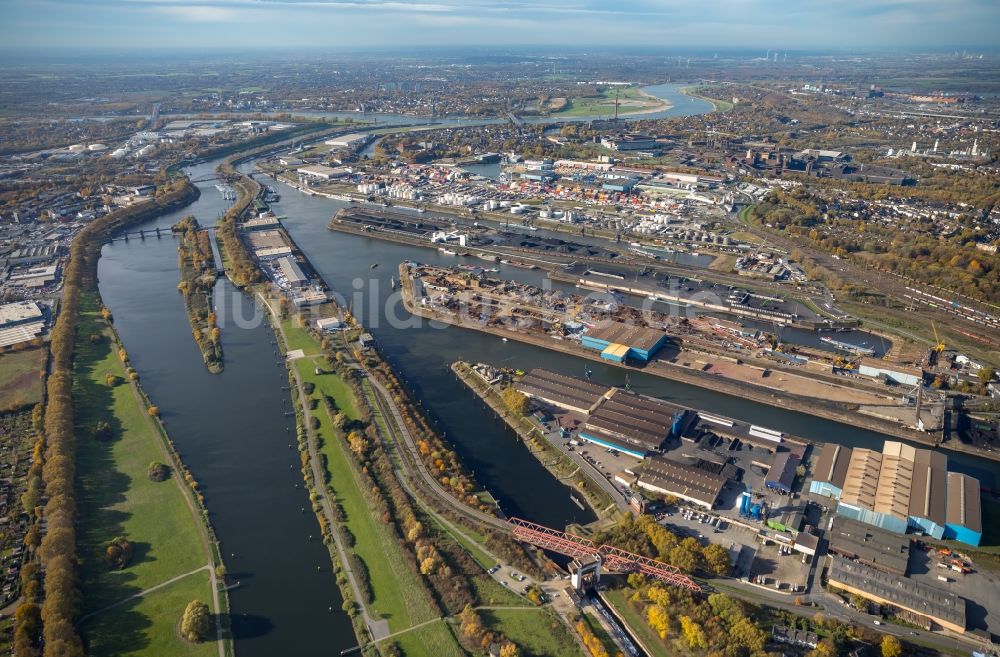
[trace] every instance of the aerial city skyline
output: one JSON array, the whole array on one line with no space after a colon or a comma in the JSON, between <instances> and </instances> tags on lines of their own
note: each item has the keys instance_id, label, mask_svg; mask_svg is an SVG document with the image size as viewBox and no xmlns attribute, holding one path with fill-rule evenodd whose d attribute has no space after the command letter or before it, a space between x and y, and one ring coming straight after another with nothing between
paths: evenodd
<instances>
[{"instance_id":1,"label":"aerial city skyline","mask_svg":"<svg viewBox=\"0 0 1000 657\"><path fill-rule=\"evenodd\" d=\"M1000 4L985 1L539 0L0 0L0 654L21 657L893 657L1000 656Z\"/></svg>"}]
</instances>

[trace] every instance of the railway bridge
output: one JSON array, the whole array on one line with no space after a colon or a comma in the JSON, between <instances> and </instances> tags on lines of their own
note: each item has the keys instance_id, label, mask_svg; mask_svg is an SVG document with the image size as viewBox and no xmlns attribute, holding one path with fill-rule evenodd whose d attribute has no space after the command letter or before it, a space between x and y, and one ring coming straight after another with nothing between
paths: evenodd
<instances>
[{"instance_id":1,"label":"railway bridge","mask_svg":"<svg viewBox=\"0 0 1000 657\"><path fill-rule=\"evenodd\" d=\"M640 555L634 554L613 546L605 545L597 545L591 540L517 518L512 518L507 521L511 527L514 538L547 550L575 558L588 557L600 559L603 567L611 571L624 573L639 572L654 579L698 593L702 592L701 586L674 566Z\"/></svg>"}]
</instances>

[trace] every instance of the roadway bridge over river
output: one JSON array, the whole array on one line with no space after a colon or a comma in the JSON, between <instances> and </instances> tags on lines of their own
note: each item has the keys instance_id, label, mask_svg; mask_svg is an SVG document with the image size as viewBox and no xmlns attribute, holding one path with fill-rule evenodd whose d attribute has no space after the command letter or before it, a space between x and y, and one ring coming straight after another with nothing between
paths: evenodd
<instances>
[{"instance_id":1,"label":"roadway bridge over river","mask_svg":"<svg viewBox=\"0 0 1000 657\"><path fill-rule=\"evenodd\" d=\"M215 173L209 173L189 180L193 183L209 182L217 180L226 180L228 177Z\"/></svg>"},{"instance_id":2,"label":"roadway bridge over river","mask_svg":"<svg viewBox=\"0 0 1000 657\"><path fill-rule=\"evenodd\" d=\"M108 238L106 243L111 243L117 241L123 241L128 242L130 238L143 240L147 237L154 237L158 238L166 236L168 237L176 235L169 228L165 228L157 227L158 228L145 229L129 233L129 232L121 233Z\"/></svg>"}]
</instances>

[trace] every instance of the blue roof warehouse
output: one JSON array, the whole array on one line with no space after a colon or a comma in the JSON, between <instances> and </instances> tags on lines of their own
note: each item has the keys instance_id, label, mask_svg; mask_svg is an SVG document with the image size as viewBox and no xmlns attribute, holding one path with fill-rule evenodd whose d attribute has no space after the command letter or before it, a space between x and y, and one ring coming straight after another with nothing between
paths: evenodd
<instances>
[{"instance_id":1,"label":"blue roof warehouse","mask_svg":"<svg viewBox=\"0 0 1000 657\"><path fill-rule=\"evenodd\" d=\"M630 325L620 322L610 321L590 329L583 334L581 342L583 347L599 351L603 359L618 362L625 362L628 358L645 363L666 343L668 336L661 330Z\"/></svg>"}]
</instances>

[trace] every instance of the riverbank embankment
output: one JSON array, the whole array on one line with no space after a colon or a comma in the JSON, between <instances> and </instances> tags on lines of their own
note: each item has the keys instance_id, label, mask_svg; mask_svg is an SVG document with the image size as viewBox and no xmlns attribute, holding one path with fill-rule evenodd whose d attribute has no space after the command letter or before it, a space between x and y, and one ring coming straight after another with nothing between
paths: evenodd
<instances>
[{"instance_id":1,"label":"riverbank embankment","mask_svg":"<svg viewBox=\"0 0 1000 657\"><path fill-rule=\"evenodd\" d=\"M576 464L557 449L527 417L515 415L504 403L498 390L482 378L468 362L458 361L451 365L451 369L476 397L494 411L496 417L503 421L517 436L542 465L559 481L572 487L581 494L594 513L600 518L608 516L618 504L604 491Z\"/></svg>"}]
</instances>

